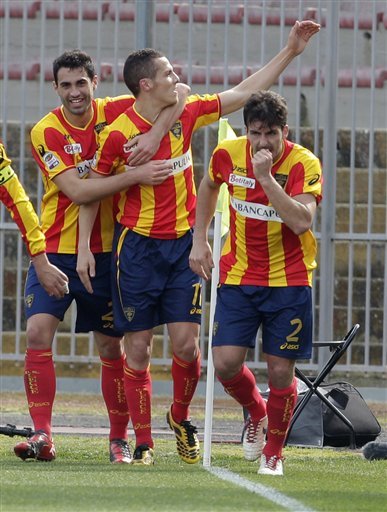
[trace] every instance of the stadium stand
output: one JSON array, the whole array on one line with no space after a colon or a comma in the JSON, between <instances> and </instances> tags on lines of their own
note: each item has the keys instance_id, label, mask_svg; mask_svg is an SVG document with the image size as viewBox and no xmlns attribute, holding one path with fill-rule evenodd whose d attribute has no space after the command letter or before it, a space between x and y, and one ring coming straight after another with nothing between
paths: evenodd
<instances>
[{"instance_id":1,"label":"stadium stand","mask_svg":"<svg viewBox=\"0 0 387 512\"><path fill-rule=\"evenodd\" d=\"M227 15L227 7L224 5L213 4L210 9L207 5L199 4L192 4L192 18L194 22L207 23L209 13L210 14L210 18L213 23L225 23L227 19L231 23L241 24L244 14L244 9L243 5L230 5L229 7L228 18ZM189 4L183 4L178 5L177 14L180 22L190 22L190 8Z\"/></svg>"},{"instance_id":2,"label":"stadium stand","mask_svg":"<svg viewBox=\"0 0 387 512\"><path fill-rule=\"evenodd\" d=\"M383 88L385 83L387 82L387 68L376 67L373 74L371 67L361 68L356 69L355 75L356 87L369 88L373 85L377 88ZM338 69L338 87L353 87L353 73L352 69ZM324 70L321 71L321 82L323 86L325 82Z\"/></svg>"},{"instance_id":3,"label":"stadium stand","mask_svg":"<svg viewBox=\"0 0 387 512\"><path fill-rule=\"evenodd\" d=\"M134 21L135 17L135 12L136 8L134 2L110 2L107 14L110 19L115 20L118 14L119 21ZM170 20L171 9L168 3L158 3L155 8L155 16L157 22L169 22ZM172 7L172 14L176 14L178 9L178 4L173 2Z\"/></svg>"},{"instance_id":4,"label":"stadium stand","mask_svg":"<svg viewBox=\"0 0 387 512\"><path fill-rule=\"evenodd\" d=\"M9 63L7 69L8 79L13 80L21 80L23 77L23 73L24 71L26 80L37 80L39 76L40 70L40 63L36 61L24 64L15 62ZM0 64L0 80L4 79L5 73L5 69L2 61Z\"/></svg>"},{"instance_id":5,"label":"stadium stand","mask_svg":"<svg viewBox=\"0 0 387 512\"><path fill-rule=\"evenodd\" d=\"M190 65L179 62L173 62L175 71L183 82L187 82L190 75L192 84L207 84L207 78L210 85L223 85L226 81L231 85L237 85L245 76L249 76L260 68L256 65L249 66L230 64L227 68L227 73L225 73L225 66L221 63L211 66L207 75L207 69L205 65ZM301 86L314 86L316 82L317 68L303 65L299 71L297 67L289 67L282 75L283 85L294 86L299 82ZM370 67L357 68L355 73L356 85L363 88L370 88L373 83L376 88L383 88L387 82L387 68L377 67L373 73ZM40 77L41 67L39 60L35 60L25 64L14 62L8 64L7 71L9 80L21 80L24 67L26 80L36 80ZM114 63L102 62L99 69L99 77L102 82L112 80L116 68L118 74L117 78L119 82L123 82L123 61L118 61L115 69ZM338 87L353 87L353 69L338 69ZM46 64L42 67L45 81L53 81L52 60L48 60ZM4 65L0 62L0 80L4 78L5 72ZM325 84L324 69L322 69L320 75L321 85Z\"/></svg>"},{"instance_id":6,"label":"stadium stand","mask_svg":"<svg viewBox=\"0 0 387 512\"><path fill-rule=\"evenodd\" d=\"M109 8L109 1L100 3L93 1L83 1L81 5L81 10L79 9L80 5L77 0L71 1L68 0L62 4L59 0L50 0L45 2L45 7L46 17L49 19L59 19L61 16L61 10L63 7L63 15L64 19L78 19L80 18L86 20L97 20L99 11L101 8L102 16L106 14Z\"/></svg>"},{"instance_id":7,"label":"stadium stand","mask_svg":"<svg viewBox=\"0 0 387 512\"><path fill-rule=\"evenodd\" d=\"M41 6L41 1L15 0L9 3L9 14L11 18L23 18L24 9L26 9L27 17L30 18L36 18ZM0 17L4 17L6 8L3 2L0 5Z\"/></svg>"}]
</instances>

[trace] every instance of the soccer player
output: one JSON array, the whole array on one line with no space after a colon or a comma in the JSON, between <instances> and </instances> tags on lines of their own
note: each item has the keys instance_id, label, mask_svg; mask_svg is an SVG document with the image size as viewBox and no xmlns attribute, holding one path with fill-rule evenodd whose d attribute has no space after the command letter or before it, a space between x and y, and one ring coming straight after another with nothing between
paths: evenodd
<instances>
[{"instance_id":1,"label":"soccer player","mask_svg":"<svg viewBox=\"0 0 387 512\"><path fill-rule=\"evenodd\" d=\"M297 388L294 370L296 359L310 359L312 344L312 272L316 266L316 241L311 229L317 206L321 199L322 187L322 173L319 159L307 149L288 140L287 106L284 98L274 92L260 91L247 101L243 113L247 135L220 143L214 150L208 170L199 187L193 246L190 256L191 269L205 279L209 279L214 264L208 238L208 231L215 209L220 186L226 182L229 191L230 231L222 251L220 262L220 278L214 319L212 349L215 372L227 393L249 411L249 417L244 431L243 444L245 458L251 462L260 458L259 474L283 475L282 451L297 396ZM266 357L270 393L266 404L257 388L254 375L244 362L249 348L254 348L257 331L261 325L263 350ZM265 434L267 430L267 442L265 446Z\"/></svg>"},{"instance_id":2,"label":"soccer player","mask_svg":"<svg viewBox=\"0 0 387 512\"><path fill-rule=\"evenodd\" d=\"M58 299L63 297L66 293L68 285L68 277L56 267L49 262L46 253L46 244L45 237L41 229L38 217L31 202L11 165L11 161L6 154L5 147L0 139L0 199L6 207L17 225L24 241L33 266L40 282L45 291Z\"/></svg>"},{"instance_id":3,"label":"soccer player","mask_svg":"<svg viewBox=\"0 0 387 512\"><path fill-rule=\"evenodd\" d=\"M33 266L29 269L25 290L25 299L27 347L25 359L25 387L30 413L36 433L33 437L14 446L15 454L24 460L30 458L49 461L55 458L55 449L52 439L51 417L56 388L56 380L52 354L52 344L56 329L74 299L77 305L76 333L93 331L102 364L101 379L102 392L110 420L110 459L112 463L131 463L131 456L127 441L128 409L123 388L123 368L122 333L113 328L110 283L110 265L112 238L114 227L114 193L135 183L158 184L165 180L171 172L171 163L157 160L136 167L132 166L153 155L161 139L181 111L183 105L180 101L162 112L152 132L131 142L126 148L126 162L131 164L121 176L113 176L106 180L104 189L97 189L95 180L86 179L97 149L97 138L101 130L135 101L130 95L113 98L93 99L97 78L91 58L79 49L63 53L53 62L54 88L63 104L44 117L33 128L31 134L32 152L42 174L44 189L41 218L43 231L46 237L48 259L69 276L69 293L59 300L46 292L40 284ZM96 256L98 273L93 282L94 294L90 295L83 286L76 271L79 203L106 198L101 204L91 238L91 249ZM180 86L184 93L189 86Z\"/></svg>"},{"instance_id":4,"label":"soccer player","mask_svg":"<svg viewBox=\"0 0 387 512\"><path fill-rule=\"evenodd\" d=\"M181 117L163 140L155 157L168 159L173 167L173 175L156 187L141 184L132 186L121 194L113 250L113 306L115 328L125 332L124 344L126 356L124 381L126 397L136 438L136 446L132 463L151 464L154 456L151 429L151 377L149 368L154 327L166 323L172 346L173 403L167 414L167 422L176 435L178 453L185 463L197 463L201 457L196 427L190 422L189 409L200 375L199 328L201 313L201 287L199 279L189 268L188 257L191 249L196 200L192 163L191 140L194 131L217 120L223 115L241 108L253 92L270 86L296 55L302 52L311 36L319 30L319 25L311 21L296 22L290 33L286 46L270 63L235 87L218 94L189 97ZM119 170L125 164L125 154L122 149L124 141L149 130L161 109L176 102L175 88L178 78L167 58L159 52L151 49L145 49L129 54L124 67L124 81L136 98L134 105L118 118L101 134L100 145L91 176L102 178ZM89 219L80 235L82 247L79 253L79 274L87 289L93 290L87 275L95 272L92 254L87 248L88 231L92 225L93 207L89 205L87 214Z\"/></svg>"}]
</instances>

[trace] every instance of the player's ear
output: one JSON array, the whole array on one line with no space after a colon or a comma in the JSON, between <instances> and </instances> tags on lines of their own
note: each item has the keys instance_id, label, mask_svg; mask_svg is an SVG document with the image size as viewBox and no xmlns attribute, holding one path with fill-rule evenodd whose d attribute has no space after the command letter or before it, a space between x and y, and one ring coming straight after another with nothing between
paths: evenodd
<instances>
[{"instance_id":1,"label":"player's ear","mask_svg":"<svg viewBox=\"0 0 387 512\"><path fill-rule=\"evenodd\" d=\"M284 140L285 139L288 137L289 131L289 126L287 125L286 124L283 128L282 132Z\"/></svg>"},{"instance_id":2,"label":"player's ear","mask_svg":"<svg viewBox=\"0 0 387 512\"><path fill-rule=\"evenodd\" d=\"M152 87L152 80L148 78L142 78L139 82L140 89L146 92L150 92L149 91Z\"/></svg>"},{"instance_id":3,"label":"player's ear","mask_svg":"<svg viewBox=\"0 0 387 512\"><path fill-rule=\"evenodd\" d=\"M92 85L94 92L97 88L98 84L98 76L96 75L95 74L92 80Z\"/></svg>"}]
</instances>

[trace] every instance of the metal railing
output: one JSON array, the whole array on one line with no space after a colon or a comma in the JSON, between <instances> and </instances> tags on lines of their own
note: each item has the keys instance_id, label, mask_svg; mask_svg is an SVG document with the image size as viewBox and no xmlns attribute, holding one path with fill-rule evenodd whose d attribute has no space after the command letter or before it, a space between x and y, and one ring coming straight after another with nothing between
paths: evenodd
<instances>
[{"instance_id":1,"label":"metal railing","mask_svg":"<svg viewBox=\"0 0 387 512\"><path fill-rule=\"evenodd\" d=\"M304 1L229 0L128 2L98 0L94 2L53 0L20 3L4 0L0 6L1 60L0 66L2 137L21 179L39 211L43 185L30 155L28 137L31 125L59 103L52 89L50 70L52 60L67 48L79 47L90 53L96 63L100 80L97 96L113 96L127 92L121 77L123 62L130 51L140 46L153 46L163 51L196 93L222 91L267 62L284 45L294 19L312 17L323 24L320 33L272 87L287 98L293 140L309 147L322 159L324 172L324 197L315 225L319 246L319 266L315 276L315 340L340 339L355 322L362 325L357 339L338 368L350 372L385 372L387 363L387 219L386 166L387 15L380 1L333 2L326 0ZM27 257L17 229L2 204L0 210L0 359L20 361L24 358L23 286ZM74 334L75 305L73 306L57 334L54 346L55 360L71 363L98 361L92 337ZM204 129L194 137L194 156L199 176L207 166L216 137L216 127ZM152 363L156 365L170 365L169 343L165 330L160 329ZM204 366L207 352L208 315L204 313L201 340ZM259 344L248 362L255 368L265 368ZM228 117L235 129L243 129L241 111ZM326 355L320 354L304 367L315 369Z\"/></svg>"}]
</instances>

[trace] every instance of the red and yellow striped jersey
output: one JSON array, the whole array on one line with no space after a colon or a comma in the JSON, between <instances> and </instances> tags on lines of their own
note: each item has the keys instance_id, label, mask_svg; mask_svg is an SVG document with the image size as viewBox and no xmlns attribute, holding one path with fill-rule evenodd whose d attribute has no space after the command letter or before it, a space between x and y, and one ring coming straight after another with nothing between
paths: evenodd
<instances>
[{"instance_id":1,"label":"red and yellow striped jersey","mask_svg":"<svg viewBox=\"0 0 387 512\"><path fill-rule=\"evenodd\" d=\"M220 103L217 95L191 95L187 100L185 108L180 118L162 140L158 151L153 158L163 160L170 160L173 166L173 174L159 186L135 185L120 193L119 210L116 220L130 229L144 236L163 239L172 239L181 237L193 226L196 201L196 192L192 165L191 142L194 131L219 119L220 113ZM127 140L147 131L153 126L137 112L135 106L130 108L100 134L100 144L94 169L99 173L106 175L116 172L123 172L128 155L124 152L123 145Z\"/></svg>"},{"instance_id":2,"label":"red and yellow striped jersey","mask_svg":"<svg viewBox=\"0 0 387 512\"><path fill-rule=\"evenodd\" d=\"M311 229L299 236L284 224L275 210L271 205L261 186L255 178L251 162L251 146L245 135L235 140L224 141L215 149L209 165L209 177L216 183L226 183L230 196L230 232L222 251L220 266L220 282L226 284L268 286L299 286L312 285L312 272L316 266L316 241ZM289 141L285 141L282 154L272 167L272 174L288 195L293 196L306 193L313 194L318 204L322 196L322 172L320 163L317 157L307 149Z\"/></svg>"},{"instance_id":3,"label":"red and yellow striped jersey","mask_svg":"<svg viewBox=\"0 0 387 512\"><path fill-rule=\"evenodd\" d=\"M72 125L65 118L62 107L58 107L41 119L33 128L31 132L32 150L33 155L41 170L44 187L44 194L42 200L41 217L42 227L46 236L48 253L58 253L73 254L77 253L78 237L78 222L79 206L73 203L55 184L53 179L61 173L75 167L78 171L79 179L86 179L97 150L97 141L98 135L104 127L112 122L124 111L133 104L134 100L133 96L120 96L115 98L94 99L92 104L93 116L89 124L84 128L79 128ZM98 214L93 229L91 239L91 249L93 253L107 252L111 251L115 212L113 207L114 197L109 197L101 202Z\"/></svg>"},{"instance_id":4,"label":"red and yellow striped jersey","mask_svg":"<svg viewBox=\"0 0 387 512\"><path fill-rule=\"evenodd\" d=\"M6 153L4 146L0 140L0 199L7 208L20 231L28 252L30 256L35 256L41 253L44 253L46 248L45 237L40 227L38 217L26 193L17 176L11 166L11 162Z\"/></svg>"}]
</instances>

